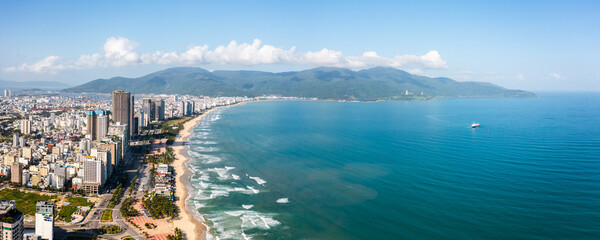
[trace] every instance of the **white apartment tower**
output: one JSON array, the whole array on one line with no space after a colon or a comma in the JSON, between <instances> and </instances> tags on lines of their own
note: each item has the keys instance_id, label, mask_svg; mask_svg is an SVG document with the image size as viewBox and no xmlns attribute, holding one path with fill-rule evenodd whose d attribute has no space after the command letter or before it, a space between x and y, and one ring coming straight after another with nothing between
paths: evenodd
<instances>
[{"instance_id":1,"label":"white apartment tower","mask_svg":"<svg viewBox=\"0 0 600 240\"><path fill-rule=\"evenodd\" d=\"M31 132L31 121L29 120L21 120L21 124L20 125L21 129L20 129L22 134L30 134Z\"/></svg>"},{"instance_id":2,"label":"white apartment tower","mask_svg":"<svg viewBox=\"0 0 600 240\"><path fill-rule=\"evenodd\" d=\"M36 205L35 224L35 235L43 239L49 240L53 240L54 216L54 204L49 201L38 201Z\"/></svg>"}]
</instances>

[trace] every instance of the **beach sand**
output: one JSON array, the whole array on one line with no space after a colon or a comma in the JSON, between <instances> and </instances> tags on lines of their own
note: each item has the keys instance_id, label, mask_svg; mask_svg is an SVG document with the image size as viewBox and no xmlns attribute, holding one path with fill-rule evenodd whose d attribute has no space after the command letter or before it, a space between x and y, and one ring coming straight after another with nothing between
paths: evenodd
<instances>
[{"instance_id":1,"label":"beach sand","mask_svg":"<svg viewBox=\"0 0 600 240\"><path fill-rule=\"evenodd\" d=\"M176 192L175 194L177 198L176 204L180 210L180 215L179 219L173 221L172 226L172 230L176 227L182 230L186 239L195 240L205 240L207 237L207 227L201 222L194 218L194 216L185 208L185 201L188 196L186 185L188 185L190 176L193 173L185 167L185 164L189 159L185 153L187 140L192 133L192 129L204 116L220 107L210 109L210 110L184 124L184 128L180 133L180 137L176 139L175 143L173 145L173 149L176 155L175 159L172 165L176 174Z\"/></svg>"}]
</instances>

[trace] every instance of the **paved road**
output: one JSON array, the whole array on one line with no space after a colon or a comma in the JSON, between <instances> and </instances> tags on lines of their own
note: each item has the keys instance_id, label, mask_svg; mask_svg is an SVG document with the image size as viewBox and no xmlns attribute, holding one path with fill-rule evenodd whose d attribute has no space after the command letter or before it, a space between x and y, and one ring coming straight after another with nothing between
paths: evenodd
<instances>
[{"instance_id":1,"label":"paved road","mask_svg":"<svg viewBox=\"0 0 600 240\"><path fill-rule=\"evenodd\" d=\"M113 222L115 222L122 227L124 231L120 234L112 235L111 238L119 239L125 236L130 236L136 239L141 239L145 238L141 236L131 227L130 227L120 213L120 209L123 202L129 195L129 188L135 188L135 184L131 181L137 173L137 169L141 164L141 158L137 158L134 160L129 162L125 172L128 177L124 187L124 191L123 195L118 203L113 210L112 214Z\"/></svg>"},{"instance_id":2,"label":"paved road","mask_svg":"<svg viewBox=\"0 0 600 240\"><path fill-rule=\"evenodd\" d=\"M58 229L55 228L56 233L58 239L65 235L79 237L89 237L95 234L100 235L99 228L104 225L114 225L115 223L123 228L123 232L119 234L109 235L102 235L102 237L112 239L120 239L126 236L130 236L136 239L144 239L144 237L140 236L134 229L130 228L121 216L119 209L123 201L128 195L128 189L132 186L131 181L137 172L137 168L141 163L141 159L132 157L126 161L123 172L123 173L127 175L127 181L125 181L123 196L113 210L113 222L101 222L101 217L104 210L108 209L109 200L112 198L113 194L111 193L117 186L120 178L119 174L114 174L109 185L104 189L110 189L111 192L107 193L100 195L100 200L82 222L77 224L56 226ZM80 229L87 229L84 231L74 231Z\"/></svg>"}]
</instances>

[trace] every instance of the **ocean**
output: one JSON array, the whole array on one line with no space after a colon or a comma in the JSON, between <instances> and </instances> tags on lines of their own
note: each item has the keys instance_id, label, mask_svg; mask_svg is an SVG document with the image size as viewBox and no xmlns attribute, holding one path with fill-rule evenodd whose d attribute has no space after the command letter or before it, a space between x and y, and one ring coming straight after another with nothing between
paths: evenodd
<instances>
[{"instance_id":1,"label":"ocean","mask_svg":"<svg viewBox=\"0 0 600 240\"><path fill-rule=\"evenodd\" d=\"M254 102L218 109L207 115L193 130L187 154L191 157L186 166L193 171L189 207L204 215L213 239L499 239L600 239L600 93L543 93L537 98L452 98L423 101L345 102L313 101L270 101ZM480 122L480 128L471 128L472 122Z\"/></svg>"}]
</instances>

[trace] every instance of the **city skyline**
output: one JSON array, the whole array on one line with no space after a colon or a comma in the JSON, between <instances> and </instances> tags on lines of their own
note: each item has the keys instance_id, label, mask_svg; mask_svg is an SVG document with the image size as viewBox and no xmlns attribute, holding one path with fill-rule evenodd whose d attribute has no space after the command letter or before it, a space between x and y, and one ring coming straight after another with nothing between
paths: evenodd
<instances>
[{"instance_id":1,"label":"city skyline","mask_svg":"<svg viewBox=\"0 0 600 240\"><path fill-rule=\"evenodd\" d=\"M228 5L184 2L170 3L118 3L114 2L90 3L2 3L0 22L5 26L0 32L5 38L0 41L0 79L14 81L58 81L73 86L99 78L108 78L118 76L137 77L170 67L191 66L214 70L226 69L233 70L245 69L278 72L307 69L322 66L345 67L355 70L378 66L390 66L419 75L449 77L459 81L479 81L495 83L504 87L531 90L600 91L600 73L594 59L600 52L596 43L600 35L594 24L598 19L599 4L593 1L573 3L532 1L528 2L505 2L496 4L473 2L447 3L439 2L413 3L377 2L369 4L332 2L320 3L235 2Z\"/></svg>"}]
</instances>

